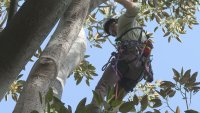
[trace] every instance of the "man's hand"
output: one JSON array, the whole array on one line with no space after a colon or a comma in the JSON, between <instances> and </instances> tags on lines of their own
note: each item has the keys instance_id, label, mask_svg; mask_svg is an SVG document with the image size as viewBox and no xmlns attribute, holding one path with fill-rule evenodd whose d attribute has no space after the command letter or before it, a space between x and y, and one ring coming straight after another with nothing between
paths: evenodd
<instances>
[{"instance_id":1,"label":"man's hand","mask_svg":"<svg viewBox=\"0 0 200 113\"><path fill-rule=\"evenodd\" d=\"M130 11L137 10L134 8L136 8L138 4L135 2L132 1L134 0L114 0L124 6L128 11Z\"/></svg>"}]
</instances>

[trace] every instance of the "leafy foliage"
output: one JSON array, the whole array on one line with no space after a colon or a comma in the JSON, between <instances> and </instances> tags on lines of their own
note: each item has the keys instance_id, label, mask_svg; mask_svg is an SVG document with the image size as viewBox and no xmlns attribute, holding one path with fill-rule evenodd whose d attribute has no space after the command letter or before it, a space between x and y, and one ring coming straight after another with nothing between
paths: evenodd
<instances>
[{"instance_id":1,"label":"leafy foliage","mask_svg":"<svg viewBox=\"0 0 200 113\"><path fill-rule=\"evenodd\" d=\"M181 40L180 35L186 33L186 29L188 26L191 30L193 25L197 25L198 23L195 14L198 9L199 4L200 6L200 1L198 0L145 0L132 0L141 4L141 9L138 15L137 20L142 26L147 26L145 25L150 22L154 22L158 23L153 25L155 25L154 32L156 32L159 28L162 29L163 33L163 37L168 37L168 41L170 42L172 38L174 38L181 42ZM107 40L111 42L108 37L108 35L103 32L103 24L106 19L112 17L116 18L124 12L124 9L119 9L117 4L118 3L109 1L100 6L89 15L88 16L85 24L85 28L87 28L88 32L88 39L91 43L91 47L93 47L102 48L101 44L105 42Z\"/></svg>"},{"instance_id":2,"label":"leafy foliage","mask_svg":"<svg viewBox=\"0 0 200 113\"><path fill-rule=\"evenodd\" d=\"M11 95L13 100L16 101L18 100L18 97L22 90L25 82L24 80L20 80L20 78L24 75L20 74L20 76L19 74L15 81L11 84L10 89L6 94L5 97L5 99L7 102L7 98L10 94Z\"/></svg>"},{"instance_id":3,"label":"leafy foliage","mask_svg":"<svg viewBox=\"0 0 200 113\"><path fill-rule=\"evenodd\" d=\"M45 108L43 113L72 113L72 109L71 106L67 105L69 106L65 107L64 103L59 99L53 95L53 90L51 87L49 90L44 96L40 93L39 94L41 104L43 104L42 99L43 101L43 97L45 101L44 100L45 104L46 108ZM86 106L86 98L85 98L81 100L77 106L76 110L75 108L75 113L91 113L88 108L88 106ZM38 113L38 111L34 110L30 113Z\"/></svg>"},{"instance_id":4,"label":"leafy foliage","mask_svg":"<svg viewBox=\"0 0 200 113\"><path fill-rule=\"evenodd\" d=\"M145 83L146 84L139 83L131 94L133 94L134 95L129 95L128 101L123 101L120 99L116 99L115 96L115 92L111 87L109 90L107 94L106 100L103 100L99 94L95 93L94 92L94 97L96 101L101 109L102 113L114 113L118 111L123 112L128 112L147 113L161 113L160 111L162 106L166 106L170 109L167 109L165 113L168 113L169 110L173 112L174 113L181 113L181 109L178 105L175 110L171 108L169 101L169 99L173 98L176 94L179 95L175 92L179 92L182 96L183 99L186 103L186 108L185 112L188 113L196 113L197 111L190 109L189 105L191 104L192 100L192 95L196 94L199 90L199 82L196 82L197 72L191 74L191 70L187 70L185 73L182 68L182 74L177 71L173 68L174 73L174 77L179 77L179 79L175 79L174 82L168 81L158 81L157 80L155 84ZM154 111L149 111L152 110Z\"/></svg>"},{"instance_id":5,"label":"leafy foliage","mask_svg":"<svg viewBox=\"0 0 200 113\"><path fill-rule=\"evenodd\" d=\"M169 103L169 99L173 98L179 91L183 98L186 103L187 109L184 113L197 113L197 111L190 109L190 107L192 96L199 92L200 86L200 82L196 81L197 76L197 72L191 74L191 70L187 70L185 73L182 68L180 74L177 70L173 69L174 74L173 78L175 82L167 81L160 81L154 84L138 84L133 93L134 95L129 97L127 102L122 100L114 99L114 89L110 88L107 95L106 100L102 99L100 95L95 92L93 92L95 98L98 102L98 104L102 110L102 113L112 113L117 111L124 112L134 111L138 112L155 113L160 113L159 108L165 103L161 102L164 100L169 110L175 113L180 113L181 111L179 107L174 110L170 107ZM133 0L141 3L141 9L137 21L144 27L148 22L156 22L154 30L155 33L158 29L162 29L163 33L163 37L168 37L169 42L173 38L175 38L181 42L180 35L186 33L186 29L188 26L191 30L193 25L197 25L198 23L196 19L195 14L200 4L200 0ZM88 16L85 25L88 31L87 37L92 47L102 48L101 44L108 40L112 43L108 37L103 31L103 25L105 18L114 17L118 17L123 11L123 9L118 10L116 2L107 2L100 6ZM53 91L54 90L50 89L44 98L45 104L47 108L43 111L50 113L72 113L71 106L65 107L63 102L62 102L57 98L53 96ZM95 72L95 67L91 65L88 61L84 60L74 71L74 76L78 85L85 76L87 85L89 85L89 80L92 80L92 76L98 75ZM7 101L7 95L11 94L13 99L16 101L18 97L18 95L21 91L24 83L24 81L20 80L21 74L15 82L11 85L10 90L5 97ZM1 15L0 29L2 29L3 25L6 21L7 17L6 11L9 6L9 0L0 0L0 17ZM75 112L76 113L89 113L89 110L85 104L87 99L83 98L85 99L81 100ZM41 49L34 55L39 58L41 53ZM40 98L40 102L43 103L43 95L39 93ZM30 113L38 113L37 111L33 111ZM97 19L97 15L101 15L102 17L98 17ZM147 108L151 109L151 111L147 111ZM153 35L149 32L149 36ZM165 113L169 113L167 109ZM89 57L87 54L85 58Z\"/></svg>"},{"instance_id":6,"label":"leafy foliage","mask_svg":"<svg viewBox=\"0 0 200 113\"><path fill-rule=\"evenodd\" d=\"M80 64L74 71L74 77L76 81L77 86L82 80L84 76L85 78L86 76L86 83L89 87L89 84L90 86L89 81L93 79L92 77L94 76L98 76L97 75L95 71L96 68L91 64L87 61L85 60L83 60ZM85 55L85 58L88 58L89 56L90 55Z\"/></svg>"},{"instance_id":7,"label":"leafy foliage","mask_svg":"<svg viewBox=\"0 0 200 113\"><path fill-rule=\"evenodd\" d=\"M168 38L170 42L171 38L175 38L179 41L181 42L180 36L178 35L183 34L187 33L186 32L184 28L189 27L191 30L193 25L197 25L198 23L196 19L195 14L198 8L198 5L200 5L200 1L198 0L188 0L190 1L184 0L151 0L145 1L147 0L142 0L142 4L141 11L139 14L140 19L140 23L145 26L145 22L151 21L155 20L156 21L158 25L155 29L154 31L155 31L159 28L157 27L161 27L164 34L164 37L168 37Z\"/></svg>"}]
</instances>

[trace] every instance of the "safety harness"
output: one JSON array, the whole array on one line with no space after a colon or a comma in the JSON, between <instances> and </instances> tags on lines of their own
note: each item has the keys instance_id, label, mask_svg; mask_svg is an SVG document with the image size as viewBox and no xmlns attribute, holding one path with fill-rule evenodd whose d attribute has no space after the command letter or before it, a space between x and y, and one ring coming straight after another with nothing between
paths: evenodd
<instances>
[{"instance_id":1,"label":"safety harness","mask_svg":"<svg viewBox=\"0 0 200 113\"><path fill-rule=\"evenodd\" d=\"M107 68L110 63L118 78L119 78L115 85L116 91L115 97L117 98L118 86L118 84L128 92L133 90L133 89L139 81L140 81L144 78L147 82L152 82L153 80L153 74L151 66L151 61L150 57L151 55L151 51L153 47L152 43L151 43L150 39L148 39L144 42L140 41L142 40L142 34L144 31L142 27L133 27L123 33L122 34L121 36L116 39L117 51L111 53L111 56L106 64L102 67L102 71L103 71ZM138 62L141 61L142 63L142 65L141 65L143 69L139 77L134 80L124 77L124 75L128 73L129 69L128 63L129 64L133 62ZM139 39L137 41L135 40L127 40L123 41L121 40L124 35L130 31L135 29L139 29L141 30ZM134 52L135 56L135 57L128 61L120 57L126 54L131 53L129 52Z\"/></svg>"}]
</instances>

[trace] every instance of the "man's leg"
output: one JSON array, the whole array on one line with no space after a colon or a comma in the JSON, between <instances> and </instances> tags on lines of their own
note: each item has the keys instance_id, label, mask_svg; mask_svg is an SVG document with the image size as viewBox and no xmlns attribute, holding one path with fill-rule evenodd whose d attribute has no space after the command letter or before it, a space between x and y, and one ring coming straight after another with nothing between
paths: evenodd
<instances>
[{"instance_id":1,"label":"man's leg","mask_svg":"<svg viewBox=\"0 0 200 113\"><path fill-rule=\"evenodd\" d=\"M119 77L117 76L115 71L114 70L111 65L109 65L104 72L103 75L97 85L95 89L95 93L96 92L103 98L105 97L108 91L109 86L110 87L114 87L114 84L118 81ZM95 108L96 106L96 111L95 109L93 113L99 113L98 109L99 111L99 109L97 104L94 98L94 96L91 103Z\"/></svg>"}]
</instances>

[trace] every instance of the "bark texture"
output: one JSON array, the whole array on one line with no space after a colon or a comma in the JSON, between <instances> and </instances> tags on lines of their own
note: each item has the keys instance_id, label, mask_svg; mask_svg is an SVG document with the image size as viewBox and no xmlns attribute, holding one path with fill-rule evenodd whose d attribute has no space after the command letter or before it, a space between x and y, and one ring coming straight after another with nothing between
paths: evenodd
<instances>
[{"instance_id":1,"label":"bark texture","mask_svg":"<svg viewBox=\"0 0 200 113\"><path fill-rule=\"evenodd\" d=\"M65 81L67 77L80 62L83 58L84 54L83 54L86 48L86 43L81 42L85 39L81 38L74 43L78 36L78 34L83 24L85 19L88 12L90 0L74 0L64 14L52 38L43 52L40 59L37 61L31 72L27 81L27 83L20 97L16 107L14 111L14 113L28 113L34 109L42 113L43 107L45 106L40 104L39 97L39 91L43 94L45 94L48 90L51 85L54 89L54 93L56 93L57 97L61 97L62 92L62 88L64 85ZM82 36L85 35L81 31Z\"/></svg>"},{"instance_id":2,"label":"bark texture","mask_svg":"<svg viewBox=\"0 0 200 113\"><path fill-rule=\"evenodd\" d=\"M62 90L62 86L60 82L60 79L56 79L56 76L58 73L59 72L57 67L56 66L56 61L51 60L53 59L45 58L41 57L35 64L34 67L33 67L23 91L21 94L13 113L29 113L34 110L36 110L40 113L43 113L44 107L45 109L44 100L42 104L40 102L39 92L41 92L42 95L45 95L49 88L49 86L52 86L54 93L59 98L61 98ZM73 71L74 67L75 67L81 62L84 55L84 53L86 49L86 40L85 36L83 32L81 32L76 40L70 49L70 50L65 58L68 63L67 64L71 63L70 64L70 65L66 67L65 72L68 75Z\"/></svg>"},{"instance_id":3,"label":"bark texture","mask_svg":"<svg viewBox=\"0 0 200 113\"><path fill-rule=\"evenodd\" d=\"M65 10L71 2L73 0L27 0L16 14L11 21L3 31L1 32L0 37L0 52L1 50L0 59L0 87L1 85L0 92L0 100L2 99L5 94L9 89L10 84L14 81L16 77L24 67L29 60L35 52L46 37L52 28L63 14Z\"/></svg>"},{"instance_id":4,"label":"bark texture","mask_svg":"<svg viewBox=\"0 0 200 113\"><path fill-rule=\"evenodd\" d=\"M16 13L17 12L18 4L19 0L11 0L10 3L8 15L7 25L8 24Z\"/></svg>"}]
</instances>

